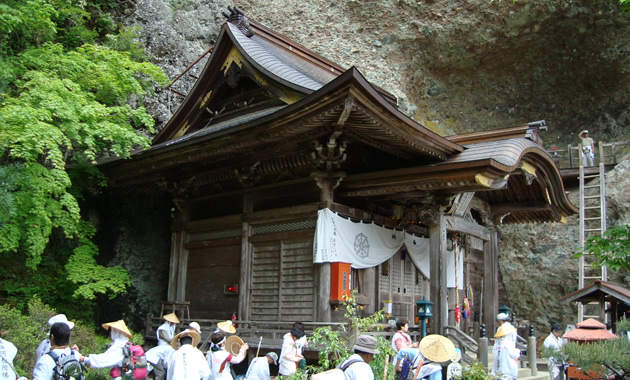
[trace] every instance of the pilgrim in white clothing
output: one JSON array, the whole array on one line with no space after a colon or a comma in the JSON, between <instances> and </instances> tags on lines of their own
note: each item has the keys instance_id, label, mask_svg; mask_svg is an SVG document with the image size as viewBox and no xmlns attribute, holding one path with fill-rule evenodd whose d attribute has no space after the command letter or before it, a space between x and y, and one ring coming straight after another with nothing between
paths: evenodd
<instances>
[{"instance_id":1,"label":"pilgrim in white clothing","mask_svg":"<svg viewBox=\"0 0 630 380\"><path fill-rule=\"evenodd\" d=\"M13 366L13 361L18 351L14 344L4 339L0 338L0 380L14 380L18 377Z\"/></svg>"},{"instance_id":2,"label":"pilgrim in white clothing","mask_svg":"<svg viewBox=\"0 0 630 380\"><path fill-rule=\"evenodd\" d=\"M518 375L518 369L517 360L520 355L520 351L513 347L511 340L507 336L498 338L495 343L493 349L493 354L494 360L492 372L495 377L504 380L515 380Z\"/></svg>"},{"instance_id":3,"label":"pilgrim in white clothing","mask_svg":"<svg viewBox=\"0 0 630 380\"><path fill-rule=\"evenodd\" d=\"M509 321L509 315L505 313L499 313L496 318L500 325L497 329L497 331L503 326L505 325L512 328L509 330L513 329L513 332L512 332L506 337L508 341L512 342L513 347L516 348L518 339L517 334L517 330Z\"/></svg>"},{"instance_id":4,"label":"pilgrim in white clothing","mask_svg":"<svg viewBox=\"0 0 630 380\"><path fill-rule=\"evenodd\" d=\"M43 355L38 359L33 372L33 380L52 380L55 374L57 363L55 359L59 360L63 357L68 356L72 356L79 360L80 360L81 355L76 351L71 350L68 346L71 333L70 325L65 322L56 322L51 327L49 336L52 350Z\"/></svg>"},{"instance_id":5,"label":"pilgrim in white clothing","mask_svg":"<svg viewBox=\"0 0 630 380\"><path fill-rule=\"evenodd\" d=\"M353 347L355 353L343 362L341 363L340 367L344 372L345 380L373 380L374 376L371 368L369 365L375 355L379 354L378 346L378 342L375 337L367 335L360 335Z\"/></svg>"},{"instance_id":6,"label":"pilgrim in white clothing","mask_svg":"<svg viewBox=\"0 0 630 380\"><path fill-rule=\"evenodd\" d=\"M156 334L158 346L170 344L172 340L175 335L176 325L180 322L175 313L165 314L162 318L166 321L157 328Z\"/></svg>"},{"instance_id":7,"label":"pilgrim in white clothing","mask_svg":"<svg viewBox=\"0 0 630 380\"><path fill-rule=\"evenodd\" d=\"M47 353L41 356L37 362L33 371L33 380L52 380L54 375L54 371L56 367L56 362L50 354ZM78 361L80 358L80 354L66 346L65 348L56 348L48 352L52 352L60 358L63 356L74 355Z\"/></svg>"},{"instance_id":8,"label":"pilgrim in white clothing","mask_svg":"<svg viewBox=\"0 0 630 380\"><path fill-rule=\"evenodd\" d=\"M197 380L207 378L210 374L210 369L202 352L195 347L189 344L185 344L174 353L168 366L167 377L168 380Z\"/></svg>"},{"instance_id":9,"label":"pilgrim in white clothing","mask_svg":"<svg viewBox=\"0 0 630 380\"><path fill-rule=\"evenodd\" d=\"M346 364L347 366L344 371L344 376L345 380L374 380L374 375L372 369L369 364L365 362L359 354L353 354L340 365L340 368L344 368ZM351 360L356 360L356 362L349 364Z\"/></svg>"},{"instance_id":10,"label":"pilgrim in white clothing","mask_svg":"<svg viewBox=\"0 0 630 380\"><path fill-rule=\"evenodd\" d=\"M219 329L211 335L211 349L207 355L207 361L209 365L211 373L209 379L212 380L233 380L230 364L236 364L240 363L245 359L247 351L249 347L247 344L243 344L240 348L238 355L234 356L228 352L224 350L224 345L226 340L224 331Z\"/></svg>"},{"instance_id":11,"label":"pilgrim in white clothing","mask_svg":"<svg viewBox=\"0 0 630 380\"><path fill-rule=\"evenodd\" d=\"M160 345L152 348L145 352L145 355L148 363L151 365L155 379L156 380L162 380L166 378L166 374L168 370L168 366L172 356L175 351L170 345Z\"/></svg>"},{"instance_id":12,"label":"pilgrim in white clothing","mask_svg":"<svg viewBox=\"0 0 630 380\"><path fill-rule=\"evenodd\" d=\"M548 349L553 349L556 351L561 351L565 343L566 345L566 339L562 338L563 330L563 326L559 324L553 324L551 330L552 330L548 337L544 341L543 346ZM558 360L551 356L548 361L549 376L550 380L555 380L559 378L561 371L564 371L564 367L563 362Z\"/></svg>"},{"instance_id":13,"label":"pilgrim in white clothing","mask_svg":"<svg viewBox=\"0 0 630 380\"><path fill-rule=\"evenodd\" d=\"M133 337L122 319L118 321L102 324L103 328L110 330L110 337L112 341L112 345L103 353L99 354L90 354L87 356L82 356L81 358L84 363L91 368L111 368L120 367L124 358L123 349L127 342ZM120 378L120 376L116 377L111 376L115 380Z\"/></svg>"},{"instance_id":14,"label":"pilgrim in white clothing","mask_svg":"<svg viewBox=\"0 0 630 380\"><path fill-rule=\"evenodd\" d=\"M245 377L246 380L271 380L270 371L270 364L277 364L278 357L275 352L270 352L264 357L257 357L251 362Z\"/></svg>"},{"instance_id":15,"label":"pilgrim in white clothing","mask_svg":"<svg viewBox=\"0 0 630 380\"><path fill-rule=\"evenodd\" d=\"M305 335L304 331L294 326L291 331L283 336L283 340L280 357L279 358L279 374L283 376L289 376L297 371L298 363L303 359L303 356L297 342L299 340Z\"/></svg>"},{"instance_id":16,"label":"pilgrim in white clothing","mask_svg":"<svg viewBox=\"0 0 630 380\"><path fill-rule=\"evenodd\" d=\"M42 340L42 341L36 350L36 362L43 355L50 351L51 347L49 337L50 333L50 328L46 338ZM67 320L67 317L63 314L59 314L50 318L48 321L49 328L55 323L59 322L67 324L71 331L74 326L74 323Z\"/></svg>"}]
</instances>

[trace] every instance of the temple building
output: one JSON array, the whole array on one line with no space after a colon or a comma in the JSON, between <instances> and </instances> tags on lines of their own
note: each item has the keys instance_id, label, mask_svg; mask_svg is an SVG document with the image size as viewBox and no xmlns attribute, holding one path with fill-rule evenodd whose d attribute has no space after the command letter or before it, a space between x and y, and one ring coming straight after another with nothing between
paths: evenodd
<instances>
[{"instance_id":1,"label":"temple building","mask_svg":"<svg viewBox=\"0 0 630 380\"><path fill-rule=\"evenodd\" d=\"M153 141L151 149L134 152L130 160L111 160L98 165L109 179L110 189L171 198L174 208L171 241L168 300L190 302L190 313L194 318L221 319L238 310L239 320L339 322L343 315L335 306L353 288L365 314L385 307L393 318L413 319L415 302L424 297L433 303L432 333L453 322L456 306L470 305L470 314L477 312L492 332L498 307L498 240L496 225L559 222L578 211L566 196L557 166L543 148L540 131L546 127L543 121L497 130L442 137L398 111L396 97L366 80L356 67L345 69L234 11L223 27L203 71L175 114Z\"/></svg>"}]
</instances>

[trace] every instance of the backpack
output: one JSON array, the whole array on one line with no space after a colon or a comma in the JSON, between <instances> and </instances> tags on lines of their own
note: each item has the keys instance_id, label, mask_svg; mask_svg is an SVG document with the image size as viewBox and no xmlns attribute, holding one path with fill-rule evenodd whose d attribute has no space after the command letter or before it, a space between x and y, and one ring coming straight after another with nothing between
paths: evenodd
<instances>
[{"instance_id":1,"label":"backpack","mask_svg":"<svg viewBox=\"0 0 630 380\"><path fill-rule=\"evenodd\" d=\"M132 378L136 380L141 380L147 378L147 360L144 351L142 347L131 342L127 342L122 348L124 357L122 361L122 365L111 369L110 374L111 378L121 377L126 380L128 380Z\"/></svg>"},{"instance_id":2,"label":"backpack","mask_svg":"<svg viewBox=\"0 0 630 380\"><path fill-rule=\"evenodd\" d=\"M55 361L55 367L53 373L53 380L83 380L84 378L83 374L84 368L72 351L69 355L62 354L60 357L57 353L50 351L47 354Z\"/></svg>"},{"instance_id":3,"label":"backpack","mask_svg":"<svg viewBox=\"0 0 630 380\"><path fill-rule=\"evenodd\" d=\"M411 360L410 361L406 355L402 360L401 366L401 370L398 375L398 379L401 380L406 380L410 378L410 377L413 373L413 364Z\"/></svg>"}]
</instances>

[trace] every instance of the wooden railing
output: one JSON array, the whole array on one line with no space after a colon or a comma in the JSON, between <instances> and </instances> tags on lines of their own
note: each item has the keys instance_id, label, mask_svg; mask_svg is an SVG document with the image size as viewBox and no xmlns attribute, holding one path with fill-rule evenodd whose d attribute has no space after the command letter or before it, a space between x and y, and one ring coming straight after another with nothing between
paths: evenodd
<instances>
[{"instance_id":1,"label":"wooden railing","mask_svg":"<svg viewBox=\"0 0 630 380\"><path fill-rule=\"evenodd\" d=\"M616 165L623 154L630 152L630 140L608 143L598 142L598 151L595 152L595 166L597 166L599 162L603 160L606 165ZM560 169L575 169L579 168L582 157L579 144L577 145L568 144L566 148L552 147L547 150Z\"/></svg>"}]
</instances>

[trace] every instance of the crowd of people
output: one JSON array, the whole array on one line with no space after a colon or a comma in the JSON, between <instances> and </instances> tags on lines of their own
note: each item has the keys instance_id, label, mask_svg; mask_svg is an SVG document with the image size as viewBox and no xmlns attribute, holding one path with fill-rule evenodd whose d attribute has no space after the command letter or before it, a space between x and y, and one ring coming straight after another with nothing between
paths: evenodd
<instances>
[{"instance_id":1,"label":"crowd of people","mask_svg":"<svg viewBox=\"0 0 630 380\"><path fill-rule=\"evenodd\" d=\"M272 351L261 357L255 357L249 365L245 374L235 375L232 366L243 362L247 357L248 345L240 340L236 351L226 349L227 337L237 333L231 320L218 323L216 329L210 336L210 347L206 355L198 349L201 339L201 329L198 323L192 322L182 331L176 334L176 327L180 322L175 313L163 315L164 322L156 331L157 345L146 352L131 342L132 335L123 320L105 323L101 326L110 333L111 344L105 353L82 355L77 346L69 347L70 337L74 324L62 314L50 318L48 336L40 344L36 352L36 364L33 371L33 380L68 380L66 372L74 363L89 368L109 368L112 380L143 379L150 370L155 380L231 380L235 379L260 380L272 380L271 366L278 368L280 378L286 378L306 366L303 350L308 347L303 323L297 321L290 331L284 335L280 355ZM462 374L461 353L448 338L435 334L426 336L419 342L413 342L408 332L409 326L407 320L401 319L396 322L397 330L390 342L395 353L395 370L399 378L441 380L443 367L448 365L446 379L451 380ZM495 334L492 373L496 379L515 380L518 374L517 361L521 353L517 347L517 330L509 321L508 314L500 313L497 317L499 326ZM374 375L369 364L380 351L377 339L369 335L359 335L353 347L354 353L342 362L335 372L340 380L373 380ZM0 380L16 380L18 376L12 364L18 350L13 344L0 338ZM544 341L544 347L559 350L565 343L562 338L563 326L554 323L551 333ZM549 362L549 380L558 380L565 364L550 357ZM142 362L134 356L137 348L139 357L146 361ZM323 379L336 379L324 375Z\"/></svg>"}]
</instances>

